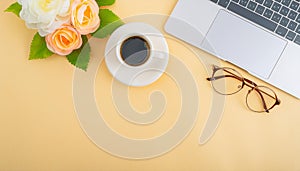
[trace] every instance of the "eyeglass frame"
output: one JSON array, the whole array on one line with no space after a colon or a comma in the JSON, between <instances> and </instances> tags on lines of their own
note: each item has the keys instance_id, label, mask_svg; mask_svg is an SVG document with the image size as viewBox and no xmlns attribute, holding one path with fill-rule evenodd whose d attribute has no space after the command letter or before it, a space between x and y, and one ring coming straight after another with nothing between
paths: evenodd
<instances>
[{"instance_id":1,"label":"eyeglass frame","mask_svg":"<svg viewBox=\"0 0 300 171\"><path fill-rule=\"evenodd\" d=\"M251 88L248 92L246 96L246 104L248 108L249 109L254 112L261 113L265 112L269 113L269 111L275 107L275 106L280 104L281 102L278 98L276 93L271 89L268 87L264 86L260 86L258 85L254 82L248 79L243 77L239 72L232 68L228 67L219 67L215 65L213 65L213 71L212 76L207 78L207 81L212 81L223 78L230 77L234 78L242 82L241 88L237 91L233 93L227 94L222 93L217 90L216 89L212 84L213 89L218 93L222 95L231 95L235 94L239 92L243 89L245 85ZM257 111L252 109L248 104L248 98L249 94L254 90L257 91L260 96L260 97L262 100L263 106L265 111ZM262 94L263 92L266 96L267 95L275 100L275 102L269 109ZM219 70L223 70L232 75L228 75L218 76L218 78L214 77L214 74ZM275 97L274 97L268 93L265 92L259 89L259 87L263 87L268 89L271 90ZM225 69L229 69L234 71L240 74L240 76L236 75L237 74L232 73Z\"/></svg>"}]
</instances>

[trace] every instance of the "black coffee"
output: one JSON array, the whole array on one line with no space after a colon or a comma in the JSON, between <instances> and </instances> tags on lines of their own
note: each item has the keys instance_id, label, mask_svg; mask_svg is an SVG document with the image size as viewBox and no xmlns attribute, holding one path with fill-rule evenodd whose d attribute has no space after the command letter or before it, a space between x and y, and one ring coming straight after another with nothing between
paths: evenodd
<instances>
[{"instance_id":1,"label":"black coffee","mask_svg":"<svg viewBox=\"0 0 300 171\"><path fill-rule=\"evenodd\" d=\"M123 43L122 43L120 51L121 56L124 61L129 65L134 66L138 66L143 64L148 60L150 53L150 48L148 42L144 39L140 37L136 36L126 39Z\"/></svg>"}]
</instances>

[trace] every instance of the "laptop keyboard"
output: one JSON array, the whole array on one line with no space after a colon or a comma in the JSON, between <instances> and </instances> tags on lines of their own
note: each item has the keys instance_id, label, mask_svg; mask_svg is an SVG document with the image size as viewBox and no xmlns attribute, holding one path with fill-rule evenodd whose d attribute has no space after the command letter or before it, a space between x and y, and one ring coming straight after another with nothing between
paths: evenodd
<instances>
[{"instance_id":1,"label":"laptop keyboard","mask_svg":"<svg viewBox=\"0 0 300 171\"><path fill-rule=\"evenodd\" d=\"M255 23L265 28L290 41L294 42L300 46L300 0L209 0L225 8L234 13Z\"/></svg>"}]
</instances>

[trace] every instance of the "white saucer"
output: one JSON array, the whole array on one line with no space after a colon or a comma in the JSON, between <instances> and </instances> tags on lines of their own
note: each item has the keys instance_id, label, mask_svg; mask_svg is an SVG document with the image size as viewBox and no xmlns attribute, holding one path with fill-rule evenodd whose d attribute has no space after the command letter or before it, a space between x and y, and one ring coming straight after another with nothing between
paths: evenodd
<instances>
[{"instance_id":1,"label":"white saucer","mask_svg":"<svg viewBox=\"0 0 300 171\"><path fill-rule=\"evenodd\" d=\"M105 61L108 68L110 72L116 79L125 84L131 86L145 86L150 84L156 81L164 72L167 66L169 58L169 51L167 43L162 33L158 30L149 24L141 23L133 22L135 23L129 23L122 26L115 30L109 39L106 46L105 53ZM151 51L149 59L143 64L139 66L131 66L125 63L120 56L120 46L123 41L132 36L139 36L145 39L149 43Z\"/></svg>"}]
</instances>

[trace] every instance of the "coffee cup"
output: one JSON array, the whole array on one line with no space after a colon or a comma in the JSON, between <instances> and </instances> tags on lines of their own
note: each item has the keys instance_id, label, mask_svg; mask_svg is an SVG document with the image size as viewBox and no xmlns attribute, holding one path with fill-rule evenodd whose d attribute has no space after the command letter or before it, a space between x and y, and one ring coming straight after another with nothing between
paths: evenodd
<instances>
[{"instance_id":1,"label":"coffee cup","mask_svg":"<svg viewBox=\"0 0 300 171\"><path fill-rule=\"evenodd\" d=\"M128 23L118 28L111 36L106 46L105 53L105 61L109 71L116 79L125 84L131 86L145 86L150 84L157 80L164 72L167 66L169 57L168 52L168 46L164 37L161 32L152 26L145 23Z\"/></svg>"}]
</instances>

